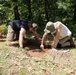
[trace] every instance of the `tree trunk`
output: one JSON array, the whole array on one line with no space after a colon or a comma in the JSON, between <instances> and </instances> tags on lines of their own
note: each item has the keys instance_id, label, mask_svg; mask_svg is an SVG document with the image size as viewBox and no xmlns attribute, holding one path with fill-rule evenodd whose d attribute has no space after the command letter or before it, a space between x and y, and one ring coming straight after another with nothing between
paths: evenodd
<instances>
[{"instance_id":1,"label":"tree trunk","mask_svg":"<svg viewBox=\"0 0 76 75\"><path fill-rule=\"evenodd\" d=\"M75 3L74 10L74 23L76 23L76 5Z\"/></svg>"},{"instance_id":2,"label":"tree trunk","mask_svg":"<svg viewBox=\"0 0 76 75\"><path fill-rule=\"evenodd\" d=\"M49 21L48 12L48 2L49 1L45 0L45 12L46 16L45 16L47 20L48 21Z\"/></svg>"},{"instance_id":3,"label":"tree trunk","mask_svg":"<svg viewBox=\"0 0 76 75\"><path fill-rule=\"evenodd\" d=\"M28 20L31 20L31 15L32 17L31 10L31 0L28 0L28 11L29 15L28 16Z\"/></svg>"},{"instance_id":4,"label":"tree trunk","mask_svg":"<svg viewBox=\"0 0 76 75\"><path fill-rule=\"evenodd\" d=\"M39 8L40 8L40 0L36 1L39 2L37 4L38 8L37 13L38 21L39 25L42 23L41 12Z\"/></svg>"},{"instance_id":5,"label":"tree trunk","mask_svg":"<svg viewBox=\"0 0 76 75\"><path fill-rule=\"evenodd\" d=\"M18 11L18 6L15 6L14 8L14 12L15 20L19 20L20 19Z\"/></svg>"},{"instance_id":6,"label":"tree trunk","mask_svg":"<svg viewBox=\"0 0 76 75\"><path fill-rule=\"evenodd\" d=\"M17 5L13 7L15 8L13 9L14 11L14 16L15 18L13 19L18 20L20 19L18 10L18 6ZM10 0L15 4L17 4L18 0Z\"/></svg>"}]
</instances>

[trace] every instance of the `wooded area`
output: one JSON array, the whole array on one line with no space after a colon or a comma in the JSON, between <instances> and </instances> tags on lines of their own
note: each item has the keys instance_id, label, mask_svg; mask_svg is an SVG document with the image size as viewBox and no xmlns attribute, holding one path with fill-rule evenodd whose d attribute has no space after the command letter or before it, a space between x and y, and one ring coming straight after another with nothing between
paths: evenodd
<instances>
[{"instance_id":1,"label":"wooded area","mask_svg":"<svg viewBox=\"0 0 76 75\"><path fill-rule=\"evenodd\" d=\"M38 25L38 33L40 38L41 38L44 31L45 26L48 21L54 21L52 22L60 21L66 25L72 32L73 37L76 38L76 0L0 0L0 75L76 75L76 48L69 46L71 47L60 48L59 50L57 47L57 51L53 51L52 48L48 47L53 43L53 41L47 41L46 39L45 45L47 45L44 52L42 49L41 51L40 44L37 40L34 39L34 36L33 36L28 39L28 37L24 38L24 43L23 41L24 47L23 49L19 47L19 41L15 41L11 42L16 44L12 45L7 45L6 34L7 34L7 27L10 21L15 20L20 20L24 19L26 20L30 20L37 23ZM48 40L50 37L51 39L53 38L48 36ZM75 43L76 43L76 39L75 39ZM4 33L5 35L3 35ZM49 42L49 46L48 45Z\"/></svg>"},{"instance_id":2,"label":"wooded area","mask_svg":"<svg viewBox=\"0 0 76 75\"><path fill-rule=\"evenodd\" d=\"M54 21L52 22L58 21L58 20L62 22L70 28L70 29L74 34L75 37L76 35L76 29L72 29L76 27L76 1L74 0L0 0L0 25L2 25L4 23L8 25L8 22L13 20L16 19L16 20L19 19L24 19L33 21L37 23L41 29L40 29L41 31L44 27L47 21Z\"/></svg>"}]
</instances>

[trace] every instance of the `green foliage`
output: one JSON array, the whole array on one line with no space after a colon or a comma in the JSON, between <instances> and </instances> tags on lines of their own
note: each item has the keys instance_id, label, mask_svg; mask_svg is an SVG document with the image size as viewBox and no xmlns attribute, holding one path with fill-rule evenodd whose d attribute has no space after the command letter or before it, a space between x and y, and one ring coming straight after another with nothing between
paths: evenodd
<instances>
[{"instance_id":1,"label":"green foliage","mask_svg":"<svg viewBox=\"0 0 76 75\"><path fill-rule=\"evenodd\" d=\"M38 1L33 0L29 0L30 2L30 7L31 5L30 10L30 14L29 11L29 7L28 0L15 0L17 1L13 0L0 0L0 24L3 24L4 22L7 23L8 21L12 21L14 18L14 7L17 6L18 6L18 10L20 18L20 19L24 19L28 20L29 14L31 17L30 21L31 19L32 21L37 23L39 27L38 32L41 34L43 34L43 31L45 26L47 22L47 19L46 12L45 8L47 8L48 16L49 20L54 22L59 20L60 21L64 23L66 25L71 25L69 26L68 26L73 32L75 36L76 31L75 31L76 29L72 30L71 27L72 24L74 29L75 27L75 25L73 25L74 19L73 20L74 16L75 12L74 13L76 2L75 0L47 0L47 6L45 6L45 0L36 0Z\"/></svg>"},{"instance_id":2,"label":"green foliage","mask_svg":"<svg viewBox=\"0 0 76 75\"><path fill-rule=\"evenodd\" d=\"M2 26L2 34L7 34L7 32L8 30L6 25L4 23Z\"/></svg>"}]
</instances>

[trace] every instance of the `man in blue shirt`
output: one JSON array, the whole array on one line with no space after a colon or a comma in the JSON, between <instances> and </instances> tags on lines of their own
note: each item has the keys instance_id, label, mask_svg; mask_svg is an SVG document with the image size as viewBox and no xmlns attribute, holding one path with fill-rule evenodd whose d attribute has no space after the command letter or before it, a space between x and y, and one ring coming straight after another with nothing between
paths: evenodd
<instances>
[{"instance_id":1,"label":"man in blue shirt","mask_svg":"<svg viewBox=\"0 0 76 75\"><path fill-rule=\"evenodd\" d=\"M7 41L12 41L16 39L19 39L19 45L22 49L23 47L23 39L26 33L26 31L29 31L33 33L38 41L40 41L38 34L36 31L38 27L36 23L32 23L31 21L23 20L13 20L13 21L9 23L7 37Z\"/></svg>"}]
</instances>

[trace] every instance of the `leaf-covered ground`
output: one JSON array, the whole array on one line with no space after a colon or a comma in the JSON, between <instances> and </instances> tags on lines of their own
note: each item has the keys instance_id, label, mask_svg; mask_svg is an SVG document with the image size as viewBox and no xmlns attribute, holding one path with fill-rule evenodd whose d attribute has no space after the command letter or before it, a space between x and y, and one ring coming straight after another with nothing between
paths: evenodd
<instances>
[{"instance_id":1,"label":"leaf-covered ground","mask_svg":"<svg viewBox=\"0 0 76 75\"><path fill-rule=\"evenodd\" d=\"M61 49L56 52L54 52L50 49L48 49L48 52L44 53L46 52L40 52L39 45L38 46L34 43L30 43L30 45L27 44L24 49L21 49L17 46L19 45L11 46L7 46L5 42L5 40L0 39L0 75L76 75L76 48L73 48ZM41 56L37 56L36 52L37 54L37 51L40 55ZM32 52L32 56L31 54L30 56L30 52ZM34 53L35 55L34 57L33 55Z\"/></svg>"}]
</instances>

